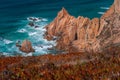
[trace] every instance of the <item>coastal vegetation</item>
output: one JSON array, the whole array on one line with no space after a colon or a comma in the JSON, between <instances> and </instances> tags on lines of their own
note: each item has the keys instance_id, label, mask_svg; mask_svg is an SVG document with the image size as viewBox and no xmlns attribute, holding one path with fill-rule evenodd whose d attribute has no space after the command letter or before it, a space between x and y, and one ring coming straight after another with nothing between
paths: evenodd
<instances>
[{"instance_id":1,"label":"coastal vegetation","mask_svg":"<svg viewBox=\"0 0 120 80\"><path fill-rule=\"evenodd\" d=\"M105 53L73 53L59 54L55 55L49 54L40 56L24 57L10 57L0 58L0 66L1 64L0 71L0 80L9 80L7 79L14 80L120 80L120 52L114 52L120 49L119 47L113 47L109 49L110 51L106 50L108 51Z\"/></svg>"},{"instance_id":2,"label":"coastal vegetation","mask_svg":"<svg viewBox=\"0 0 120 80\"><path fill-rule=\"evenodd\" d=\"M20 55L12 57L8 56L1 55L0 60L0 80L120 80L120 33L120 14L120 1L118 0L114 0L113 4L107 12L100 18L95 18L91 20L91 19L80 16L76 18L70 15L64 7L61 11L60 11L55 19L49 24L45 26L46 31L43 37L49 41L52 40L56 40L56 46L54 46L55 49L61 51L61 53L58 53L54 54L49 52L49 54L45 54L40 56L33 56L35 55L27 56L20 56ZM27 54L31 52L35 53L35 50L32 45L32 40L31 42L28 40L24 40L22 44L16 43L16 46L19 47L19 50L26 53ZM36 21L36 19L28 18L31 20ZM52 48L48 48L45 50L52 50ZM30 23L31 27L34 26L32 23ZM38 46L42 48L41 44Z\"/></svg>"}]
</instances>

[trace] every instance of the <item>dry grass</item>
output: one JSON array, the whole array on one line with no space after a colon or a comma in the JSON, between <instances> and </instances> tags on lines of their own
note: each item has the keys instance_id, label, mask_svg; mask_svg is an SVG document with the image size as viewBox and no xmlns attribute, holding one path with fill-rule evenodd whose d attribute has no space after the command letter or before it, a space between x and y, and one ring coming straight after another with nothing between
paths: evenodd
<instances>
[{"instance_id":1,"label":"dry grass","mask_svg":"<svg viewBox=\"0 0 120 80\"><path fill-rule=\"evenodd\" d=\"M120 80L120 53L113 50L112 51L113 47L110 52L109 50L107 53L90 54L86 53L73 53L65 54L51 55L51 54L39 56L37 57L14 57L0 58L0 66L1 64L0 71L0 80L9 80L7 79L14 80Z\"/></svg>"}]
</instances>

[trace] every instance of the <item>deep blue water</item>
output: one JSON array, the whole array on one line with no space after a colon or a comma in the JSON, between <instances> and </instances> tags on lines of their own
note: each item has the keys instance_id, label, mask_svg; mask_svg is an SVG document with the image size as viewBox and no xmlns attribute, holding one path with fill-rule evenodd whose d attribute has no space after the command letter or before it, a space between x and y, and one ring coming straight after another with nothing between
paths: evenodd
<instances>
[{"instance_id":1,"label":"deep blue water","mask_svg":"<svg viewBox=\"0 0 120 80\"><path fill-rule=\"evenodd\" d=\"M13 53L25 54L18 50L15 45L16 41L19 40L30 39L28 40L32 41L33 45L36 50L36 53L33 53L36 55L43 54L47 53L48 46L52 46L50 45L55 43L53 42L49 42L43 39L43 36L42 36L44 33L43 27L52 21L56 16L58 12L59 11L60 11L62 7L65 7L71 15L76 16L74 17L81 16L88 17L90 18L99 17L108 9L113 2L113 0L2 0L2 1L0 0L0 38L0 52L4 52L5 55L16 55ZM39 27L38 29L32 28L27 25L28 23L27 17L41 17L45 19L47 21L35 23L37 24L35 25L39 25ZM40 45L44 46L44 48L40 48Z\"/></svg>"}]
</instances>

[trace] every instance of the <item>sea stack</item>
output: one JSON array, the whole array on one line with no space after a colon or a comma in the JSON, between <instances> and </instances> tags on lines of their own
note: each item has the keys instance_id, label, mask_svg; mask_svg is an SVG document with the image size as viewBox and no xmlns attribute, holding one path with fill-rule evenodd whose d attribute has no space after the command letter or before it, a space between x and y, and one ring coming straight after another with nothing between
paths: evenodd
<instances>
[{"instance_id":1,"label":"sea stack","mask_svg":"<svg viewBox=\"0 0 120 80\"><path fill-rule=\"evenodd\" d=\"M63 50L73 52L101 52L110 47L111 46L119 46L120 42L120 0L115 0L113 4L107 12L100 17L102 18L95 18L91 20L89 18L80 16L78 18L74 18L76 17L70 15L65 8L62 8L62 9L58 14L56 18L49 24L46 26L46 30L45 37L47 40L51 40L55 37L54 36L58 37L57 42L56 48L60 50Z\"/></svg>"},{"instance_id":2,"label":"sea stack","mask_svg":"<svg viewBox=\"0 0 120 80\"><path fill-rule=\"evenodd\" d=\"M34 52L36 51L32 48L32 45L30 41L26 40L25 39L21 45L21 47L19 47L20 51L27 53Z\"/></svg>"}]
</instances>

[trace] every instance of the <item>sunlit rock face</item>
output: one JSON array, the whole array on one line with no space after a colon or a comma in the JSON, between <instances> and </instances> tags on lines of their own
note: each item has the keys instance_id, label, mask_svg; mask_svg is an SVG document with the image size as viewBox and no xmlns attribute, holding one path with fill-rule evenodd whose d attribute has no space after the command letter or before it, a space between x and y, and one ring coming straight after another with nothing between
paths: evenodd
<instances>
[{"instance_id":1,"label":"sunlit rock face","mask_svg":"<svg viewBox=\"0 0 120 80\"><path fill-rule=\"evenodd\" d=\"M99 19L100 18L95 18L91 20L88 18L80 16L76 18L73 16L71 16L63 7L62 9L58 14L56 18L49 24L46 26L46 30L45 37L47 40L53 40L54 36L58 37L57 38L56 43L57 41L56 49L63 50L71 52L100 52L112 45L113 46L119 45L120 41L119 34L120 36L120 0L115 0L113 4L107 12Z\"/></svg>"},{"instance_id":2,"label":"sunlit rock face","mask_svg":"<svg viewBox=\"0 0 120 80\"><path fill-rule=\"evenodd\" d=\"M32 45L30 41L26 40L24 40L23 43L22 42L20 49L19 47L20 51L27 53L34 52L36 51L32 48Z\"/></svg>"}]
</instances>

